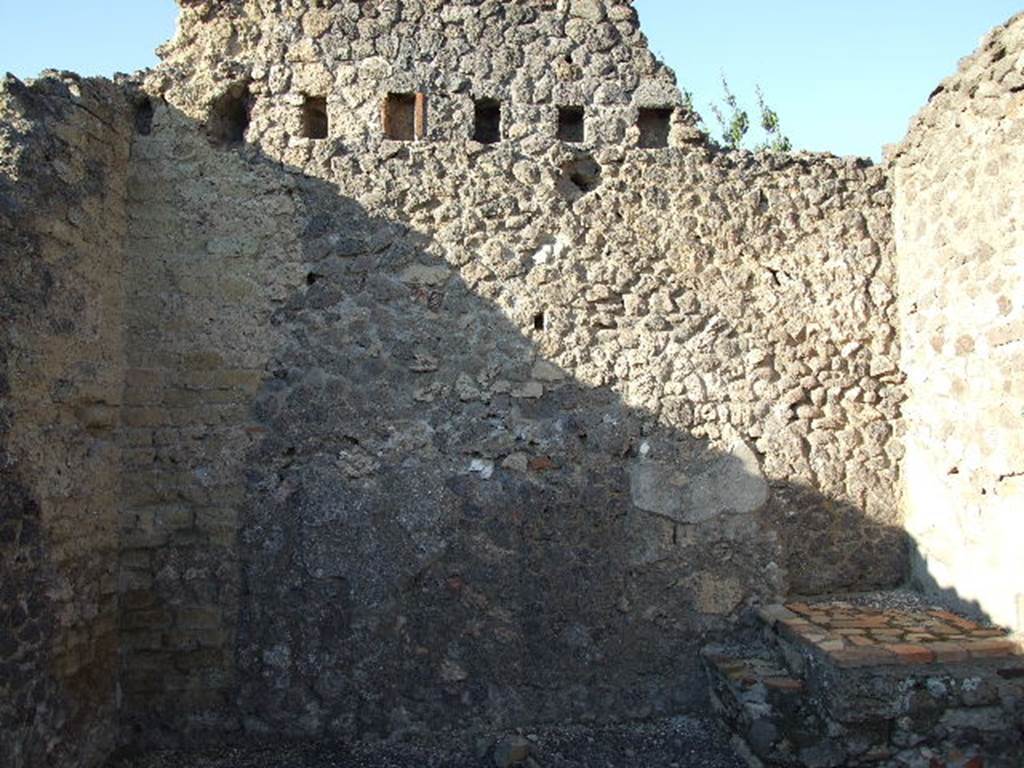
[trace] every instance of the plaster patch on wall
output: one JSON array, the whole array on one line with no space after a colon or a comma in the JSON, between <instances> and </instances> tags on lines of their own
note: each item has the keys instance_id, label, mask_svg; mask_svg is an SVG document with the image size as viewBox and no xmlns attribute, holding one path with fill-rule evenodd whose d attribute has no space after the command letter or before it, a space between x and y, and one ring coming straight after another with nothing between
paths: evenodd
<instances>
[{"instance_id":1,"label":"plaster patch on wall","mask_svg":"<svg viewBox=\"0 0 1024 768\"><path fill-rule=\"evenodd\" d=\"M682 523L700 523L724 514L749 514L763 507L768 499L768 486L756 456L748 444L740 437L734 436L723 453L709 453L703 460L689 463L684 468L676 463L661 460L643 452L629 467L631 497L634 505L645 511L665 516Z\"/></svg>"}]
</instances>

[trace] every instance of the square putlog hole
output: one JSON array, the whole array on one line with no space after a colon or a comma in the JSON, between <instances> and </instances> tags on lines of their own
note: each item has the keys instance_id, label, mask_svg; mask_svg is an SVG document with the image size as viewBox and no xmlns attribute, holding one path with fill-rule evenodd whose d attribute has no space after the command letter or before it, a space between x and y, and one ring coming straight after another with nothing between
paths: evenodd
<instances>
[{"instance_id":1,"label":"square putlog hole","mask_svg":"<svg viewBox=\"0 0 1024 768\"><path fill-rule=\"evenodd\" d=\"M557 138L562 141L573 143L582 143L585 138L585 113L583 107L575 106L561 106L558 111L558 123Z\"/></svg>"},{"instance_id":2,"label":"square putlog hole","mask_svg":"<svg viewBox=\"0 0 1024 768\"><path fill-rule=\"evenodd\" d=\"M302 134L305 138L316 139L327 139L329 132L329 123L327 109L327 102L325 97L316 97L306 95L303 107Z\"/></svg>"},{"instance_id":3,"label":"square putlog hole","mask_svg":"<svg viewBox=\"0 0 1024 768\"><path fill-rule=\"evenodd\" d=\"M498 143L501 139L501 106L498 101L491 99L480 99L475 102L474 116L475 118L473 140L485 144L491 144Z\"/></svg>"},{"instance_id":4,"label":"square putlog hole","mask_svg":"<svg viewBox=\"0 0 1024 768\"><path fill-rule=\"evenodd\" d=\"M247 84L237 84L232 86L213 103L207 122L207 132L212 140L223 145L237 145L243 143L248 129L253 101Z\"/></svg>"},{"instance_id":5,"label":"square putlog hole","mask_svg":"<svg viewBox=\"0 0 1024 768\"><path fill-rule=\"evenodd\" d=\"M674 109L670 108L644 108L639 110L638 125L640 134L639 143L640 148L663 148L669 146L669 137Z\"/></svg>"},{"instance_id":6,"label":"square putlog hole","mask_svg":"<svg viewBox=\"0 0 1024 768\"><path fill-rule=\"evenodd\" d=\"M384 107L384 133L386 138L399 141L413 141L416 137L416 131L417 95L412 93L392 93L387 96Z\"/></svg>"},{"instance_id":7,"label":"square putlog hole","mask_svg":"<svg viewBox=\"0 0 1024 768\"><path fill-rule=\"evenodd\" d=\"M135 105L135 118L136 130L138 134L145 136L151 135L152 131L155 112L153 104L150 98L145 97Z\"/></svg>"}]
</instances>

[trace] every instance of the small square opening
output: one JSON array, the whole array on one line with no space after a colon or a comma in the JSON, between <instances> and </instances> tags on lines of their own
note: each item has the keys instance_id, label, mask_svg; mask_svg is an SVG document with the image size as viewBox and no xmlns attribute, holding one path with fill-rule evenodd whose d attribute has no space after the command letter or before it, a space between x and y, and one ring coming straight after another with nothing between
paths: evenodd
<instances>
[{"instance_id":1,"label":"small square opening","mask_svg":"<svg viewBox=\"0 0 1024 768\"><path fill-rule=\"evenodd\" d=\"M244 142L250 119L250 114L253 100L247 84L238 84L230 88L214 102L207 123L207 132L214 141L227 145L236 145Z\"/></svg>"},{"instance_id":2,"label":"small square opening","mask_svg":"<svg viewBox=\"0 0 1024 768\"><path fill-rule=\"evenodd\" d=\"M389 139L401 141L413 141L416 137L417 95L412 93L390 93L386 98L384 110L384 135Z\"/></svg>"},{"instance_id":3,"label":"small square opening","mask_svg":"<svg viewBox=\"0 0 1024 768\"><path fill-rule=\"evenodd\" d=\"M640 148L661 148L669 146L669 137L674 109L670 108L644 108L639 110L638 124L640 136L639 143Z\"/></svg>"},{"instance_id":4,"label":"small square opening","mask_svg":"<svg viewBox=\"0 0 1024 768\"><path fill-rule=\"evenodd\" d=\"M580 106L560 106L558 110L558 125L557 136L560 141L575 143L583 143L585 136L585 117L584 108Z\"/></svg>"},{"instance_id":5,"label":"small square opening","mask_svg":"<svg viewBox=\"0 0 1024 768\"><path fill-rule=\"evenodd\" d=\"M475 118L473 140L485 144L493 144L501 141L501 106L498 101L491 99L480 99L475 102Z\"/></svg>"},{"instance_id":6,"label":"small square opening","mask_svg":"<svg viewBox=\"0 0 1024 768\"><path fill-rule=\"evenodd\" d=\"M306 95L303 106L302 121L302 134L305 138L316 139L327 139L329 131L329 123L326 98Z\"/></svg>"},{"instance_id":7,"label":"small square opening","mask_svg":"<svg viewBox=\"0 0 1024 768\"><path fill-rule=\"evenodd\" d=\"M533 320L533 326L536 331L545 331L547 324L547 320L544 312L539 312L534 315Z\"/></svg>"}]
</instances>

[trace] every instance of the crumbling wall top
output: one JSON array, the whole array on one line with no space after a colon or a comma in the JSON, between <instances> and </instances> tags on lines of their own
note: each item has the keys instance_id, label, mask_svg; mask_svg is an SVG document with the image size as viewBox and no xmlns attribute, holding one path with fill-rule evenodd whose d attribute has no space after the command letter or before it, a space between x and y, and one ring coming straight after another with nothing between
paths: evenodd
<instances>
[{"instance_id":1,"label":"crumbling wall top","mask_svg":"<svg viewBox=\"0 0 1024 768\"><path fill-rule=\"evenodd\" d=\"M1000 119L1007 116L1014 94L1024 90L1024 13L1019 13L984 36L976 52L960 60L957 71L942 81L929 96L928 104L912 119L907 136L894 150L892 160L901 166L914 163L922 152L941 147L941 142L936 142L934 131L956 127L949 121L958 121L962 114L968 113L987 118Z\"/></svg>"},{"instance_id":2,"label":"crumbling wall top","mask_svg":"<svg viewBox=\"0 0 1024 768\"><path fill-rule=\"evenodd\" d=\"M392 136L380 115L388 97L420 94L425 104L421 140L472 139L480 132L474 125L474 107L486 102L500 108L500 125L494 138L522 145L535 137L555 137L560 109L583 115L584 128L578 143L609 145L625 143L644 144L641 110L663 110L671 125L662 144L676 145L697 139L696 116L686 107L673 73L650 52L632 3L615 0L481 0L337 1L329 2L231 0L220 2L183 0L177 35L160 50L164 62L151 77L149 87L190 116L204 121L219 98L232 88L247 87L255 130L246 139L270 146L303 137L302 121L295 109L310 98L322 103L330 129L324 138L340 138L350 147L370 147Z\"/></svg>"}]
</instances>

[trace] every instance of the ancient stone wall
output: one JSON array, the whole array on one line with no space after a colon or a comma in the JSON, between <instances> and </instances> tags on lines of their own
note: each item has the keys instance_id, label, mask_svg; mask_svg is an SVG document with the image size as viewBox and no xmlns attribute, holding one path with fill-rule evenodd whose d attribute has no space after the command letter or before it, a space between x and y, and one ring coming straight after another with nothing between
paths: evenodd
<instances>
[{"instance_id":1,"label":"ancient stone wall","mask_svg":"<svg viewBox=\"0 0 1024 768\"><path fill-rule=\"evenodd\" d=\"M706 694L696 650L753 602L776 594L893 584L904 575L905 549L897 509L899 383L889 179L883 170L825 156L720 154L704 145L667 72L650 56L628 3L565 3L189 3L164 64L145 79L144 130L133 143L126 266L125 509L121 561L126 720L141 739L170 739L186 730L353 736L449 726L645 716L699 705ZM570 129L559 107L584 108L583 140Z\"/></svg>"},{"instance_id":2,"label":"ancient stone wall","mask_svg":"<svg viewBox=\"0 0 1024 768\"><path fill-rule=\"evenodd\" d=\"M123 382L122 254L126 223L124 199L130 141L130 114L122 90L110 83L54 74L28 87L10 76L0 84L0 480L0 764L11 767L95 765L115 744L118 653L117 557L121 459L116 439Z\"/></svg>"},{"instance_id":3,"label":"ancient stone wall","mask_svg":"<svg viewBox=\"0 0 1024 768\"><path fill-rule=\"evenodd\" d=\"M1018 17L986 38L977 54L964 61L958 73L944 82L916 121L896 160L896 212L903 367L907 375L905 489L906 525L916 544L915 577L927 587L951 591L967 602L976 603L998 622L1024 630L1024 578L1018 545L1024 532L1021 504L1024 497L1024 293L1024 207L1018 187L1024 167L1024 145L1020 138L1024 122L1024 19Z\"/></svg>"},{"instance_id":4,"label":"ancient stone wall","mask_svg":"<svg viewBox=\"0 0 1024 768\"><path fill-rule=\"evenodd\" d=\"M674 74L650 53L631 4L614 0L532 0L514 3L492 0L449 2L438 0L309 3L296 0L277 2L184 2L176 37L161 50L166 62L159 70L159 86L173 103L200 121L221 132L233 97L243 96L249 122L245 140L279 148L285 162L303 167L314 153L326 167L345 160L345 147L362 155L389 143L389 137L408 136L431 142L472 139L515 141L520 152L538 153L548 149L559 128L560 107L584 108L581 143L621 144L641 139L650 144L698 138L687 109L665 115L667 132L658 131L658 111L682 104ZM313 131L307 107L311 99L321 99L327 131ZM478 134L477 108L497 110L481 127L493 129ZM301 141L314 133L327 133L328 142Z\"/></svg>"},{"instance_id":5,"label":"ancient stone wall","mask_svg":"<svg viewBox=\"0 0 1024 768\"><path fill-rule=\"evenodd\" d=\"M1024 629L1021 571L1022 363L1020 200L1024 19L1012 20L935 93L890 163L880 167L824 155L721 152L705 141L668 70L649 53L631 4L611 0L286 2L184 2L178 33L157 70L115 84L54 73L28 86L8 77L0 88L0 373L0 764L92 766L121 741L177 744L183 737L382 736L439 728L638 718L704 706L706 690L696 651L765 599L898 584L910 569L926 588L949 590L1002 623Z\"/></svg>"}]
</instances>

